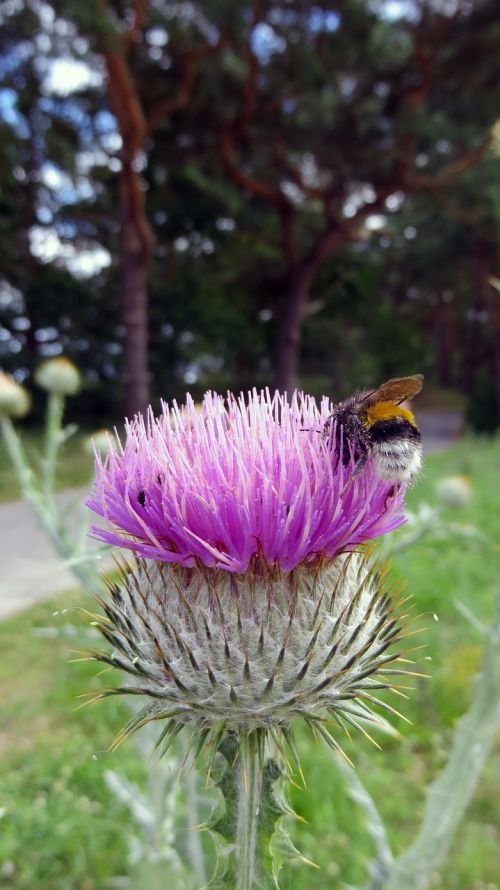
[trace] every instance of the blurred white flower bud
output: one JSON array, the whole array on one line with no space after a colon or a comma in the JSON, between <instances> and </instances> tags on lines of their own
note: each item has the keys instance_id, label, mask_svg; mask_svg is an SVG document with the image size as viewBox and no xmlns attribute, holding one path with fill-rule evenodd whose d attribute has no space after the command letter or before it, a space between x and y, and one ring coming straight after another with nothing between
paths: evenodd
<instances>
[{"instance_id":1,"label":"blurred white flower bud","mask_svg":"<svg viewBox=\"0 0 500 890\"><path fill-rule=\"evenodd\" d=\"M436 492L439 500L445 506L453 508L464 508L469 504L472 496L472 491L469 479L464 476L451 476L440 479L436 485Z\"/></svg>"},{"instance_id":2,"label":"blurred white flower bud","mask_svg":"<svg viewBox=\"0 0 500 890\"><path fill-rule=\"evenodd\" d=\"M26 389L15 381L11 375L0 372L0 415L16 418L20 418L26 415L29 411L31 407L31 399L30 395Z\"/></svg>"},{"instance_id":3,"label":"blurred white flower bud","mask_svg":"<svg viewBox=\"0 0 500 890\"><path fill-rule=\"evenodd\" d=\"M68 358L62 356L53 359L49 359L39 366L35 373L35 381L42 388L48 391L62 395L74 395L79 391L81 383L81 375L77 368Z\"/></svg>"},{"instance_id":4,"label":"blurred white flower bud","mask_svg":"<svg viewBox=\"0 0 500 890\"><path fill-rule=\"evenodd\" d=\"M84 439L83 443L83 447L86 453L91 456L94 456L94 448L103 458L107 455L113 447L114 434L109 429L101 429L96 431Z\"/></svg>"},{"instance_id":5,"label":"blurred white flower bud","mask_svg":"<svg viewBox=\"0 0 500 890\"><path fill-rule=\"evenodd\" d=\"M493 152L498 156L500 156L500 118L495 121L495 122L490 132L491 138L491 147Z\"/></svg>"}]
</instances>

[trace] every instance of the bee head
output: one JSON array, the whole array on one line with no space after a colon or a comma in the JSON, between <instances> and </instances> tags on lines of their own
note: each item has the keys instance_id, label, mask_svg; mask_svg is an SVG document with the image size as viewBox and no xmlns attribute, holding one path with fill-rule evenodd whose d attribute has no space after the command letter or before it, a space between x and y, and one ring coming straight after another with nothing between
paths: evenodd
<instances>
[{"instance_id":1,"label":"bee head","mask_svg":"<svg viewBox=\"0 0 500 890\"><path fill-rule=\"evenodd\" d=\"M412 412L408 409L391 401L379 401L368 405L363 413L362 421L364 428L368 430L378 423L393 420L399 418L406 421L417 430L416 420Z\"/></svg>"}]
</instances>

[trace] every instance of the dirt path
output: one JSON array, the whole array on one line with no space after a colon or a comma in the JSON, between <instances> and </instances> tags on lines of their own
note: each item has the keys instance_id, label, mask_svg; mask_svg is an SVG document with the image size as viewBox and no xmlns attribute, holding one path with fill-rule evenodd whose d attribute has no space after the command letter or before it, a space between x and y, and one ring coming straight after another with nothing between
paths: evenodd
<instances>
[{"instance_id":1,"label":"dirt path","mask_svg":"<svg viewBox=\"0 0 500 890\"><path fill-rule=\"evenodd\" d=\"M45 534L38 526L28 506L21 501L0 504L0 620L52 595L77 586L74 576L63 567L61 560L53 549ZM425 452L429 453L445 449L459 436L462 425L462 416L457 412L423 412L417 416L422 432ZM87 491L83 488L64 492L61 496L63 506L84 501Z\"/></svg>"}]
</instances>

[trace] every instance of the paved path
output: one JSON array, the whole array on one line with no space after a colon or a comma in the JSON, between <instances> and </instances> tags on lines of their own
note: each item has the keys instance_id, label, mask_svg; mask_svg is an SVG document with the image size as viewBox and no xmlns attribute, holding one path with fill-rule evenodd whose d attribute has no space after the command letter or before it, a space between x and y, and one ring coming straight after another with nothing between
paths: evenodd
<instances>
[{"instance_id":1,"label":"paved path","mask_svg":"<svg viewBox=\"0 0 500 890\"><path fill-rule=\"evenodd\" d=\"M40 529L29 507L21 501L0 504L0 618L6 617L58 592L75 588L77 583L69 570L63 568L61 559L54 550L44 531ZM66 491L60 495L62 506L66 507L83 502L87 494L87 488Z\"/></svg>"},{"instance_id":2,"label":"paved path","mask_svg":"<svg viewBox=\"0 0 500 890\"><path fill-rule=\"evenodd\" d=\"M425 452L430 453L443 450L450 446L455 440L459 438L463 430L464 420L463 414L459 411L418 411L417 409L416 414L417 421L420 428Z\"/></svg>"},{"instance_id":3,"label":"paved path","mask_svg":"<svg viewBox=\"0 0 500 890\"><path fill-rule=\"evenodd\" d=\"M0 504L0 618L6 617L58 592L75 588L75 579L70 572L62 567L61 560L54 551L45 534L38 526L28 506L21 502ZM417 416L423 435L424 449L427 453L447 448L460 433L463 419L458 412L422 412ZM60 497L64 506L85 500L86 488L64 492Z\"/></svg>"}]
</instances>

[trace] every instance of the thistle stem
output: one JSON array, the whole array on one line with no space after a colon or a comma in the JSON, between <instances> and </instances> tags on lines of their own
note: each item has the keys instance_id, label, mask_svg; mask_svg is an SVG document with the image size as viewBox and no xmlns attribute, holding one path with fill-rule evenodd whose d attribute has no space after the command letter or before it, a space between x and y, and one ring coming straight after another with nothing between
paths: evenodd
<instances>
[{"instance_id":1,"label":"thistle stem","mask_svg":"<svg viewBox=\"0 0 500 890\"><path fill-rule=\"evenodd\" d=\"M19 484L24 495L28 494L33 486L33 475L26 458L21 440L17 433L10 417L0 416L0 427L6 448L7 452L15 470Z\"/></svg>"},{"instance_id":2,"label":"thistle stem","mask_svg":"<svg viewBox=\"0 0 500 890\"><path fill-rule=\"evenodd\" d=\"M260 733L259 729L244 735L240 738L238 767L239 771L238 784L239 795L237 811L236 838L236 877L235 890L254 890L261 886L260 877L261 864L259 861L257 839L262 786L262 751Z\"/></svg>"},{"instance_id":3,"label":"thistle stem","mask_svg":"<svg viewBox=\"0 0 500 890\"><path fill-rule=\"evenodd\" d=\"M55 472L46 477L43 492L40 483L32 469L23 447L23 443L10 418L0 416L0 430L20 487L22 496L30 506L40 525L46 533L58 554L65 560L71 559L75 554L73 545L65 531L59 511L54 484ZM87 589L94 593L100 588L98 572L86 563L78 563L71 566L71 570ZM58 445L57 444L50 460L57 460ZM57 431L57 427L53 426L50 435L53 441ZM46 487L50 481L52 487L49 491Z\"/></svg>"},{"instance_id":4,"label":"thistle stem","mask_svg":"<svg viewBox=\"0 0 500 890\"><path fill-rule=\"evenodd\" d=\"M44 490L46 502L49 509L54 515L56 511L55 496L57 465L58 452L61 444L62 422L64 407L64 396L58 393L50 392L48 399L46 422L45 468Z\"/></svg>"}]
</instances>

